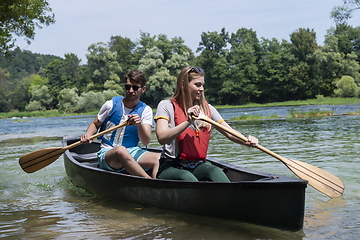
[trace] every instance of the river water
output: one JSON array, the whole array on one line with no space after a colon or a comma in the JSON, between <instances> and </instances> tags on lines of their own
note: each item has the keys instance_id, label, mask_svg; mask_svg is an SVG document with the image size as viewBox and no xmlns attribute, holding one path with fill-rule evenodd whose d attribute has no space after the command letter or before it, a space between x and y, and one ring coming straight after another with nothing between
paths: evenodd
<instances>
[{"instance_id":1,"label":"river water","mask_svg":"<svg viewBox=\"0 0 360 240\"><path fill-rule=\"evenodd\" d=\"M147 208L134 204L125 203L112 199L106 199L89 193L71 184L65 172L62 156L50 165L34 173L28 174L22 171L18 163L19 157L27 153L44 148L60 147L63 135L81 136L95 116L40 118L16 119L0 120L0 142L1 146L0 165L0 238L9 239L320 239L357 239L360 235L360 201L359 184L360 168L359 164L360 136L360 115L342 115L360 110L360 104L353 105L281 107L233 109L219 110L225 119L246 114L268 116L275 114L281 118L276 119L229 122L233 128L237 129L246 136L250 134L258 138L262 146L282 156L306 162L323 169L341 178L345 184L345 192L343 197L331 199L309 186L306 191L305 227L299 231L287 231L239 222L180 213L151 207ZM214 130L212 137L208 156L259 171L296 177L278 160L256 149L247 148L233 143ZM328 117L286 118L292 108L299 111L320 110L334 110L335 116ZM149 147L159 147L154 135Z\"/></svg>"}]
</instances>

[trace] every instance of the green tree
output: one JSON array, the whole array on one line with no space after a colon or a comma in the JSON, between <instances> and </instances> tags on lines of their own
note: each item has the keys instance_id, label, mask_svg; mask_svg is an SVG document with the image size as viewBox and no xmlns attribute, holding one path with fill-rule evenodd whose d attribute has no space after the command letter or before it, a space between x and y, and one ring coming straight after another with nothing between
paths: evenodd
<instances>
[{"instance_id":1,"label":"green tree","mask_svg":"<svg viewBox=\"0 0 360 240\"><path fill-rule=\"evenodd\" d=\"M58 95L63 88L65 88L69 87L66 81L67 80L63 73L63 68L64 70L66 62L62 59L55 59L46 66L44 73L47 79L48 79L48 83L47 85L49 88L51 95L55 101L54 101L53 106L54 108L57 104Z\"/></svg>"},{"instance_id":2,"label":"green tree","mask_svg":"<svg viewBox=\"0 0 360 240\"><path fill-rule=\"evenodd\" d=\"M57 59L61 60L62 58L56 56L33 53L27 50L21 50L17 48L9 51L11 58L7 58L0 55L0 66L6 73L4 79L2 80L7 82L2 84L4 90L6 94L6 104L7 106L3 111L17 110L24 111L26 105L30 102L31 89L29 92L29 87L38 85L37 80L42 81L46 81L45 68L51 61ZM43 84L38 83L42 86Z\"/></svg>"},{"instance_id":3,"label":"green tree","mask_svg":"<svg viewBox=\"0 0 360 240\"><path fill-rule=\"evenodd\" d=\"M9 81L13 82L25 78L29 77L29 75L33 74L37 74L41 75L45 68L52 60L57 59L62 59L61 57L50 55L37 54L27 50L21 50L20 48L16 48L13 50L9 51L10 58L5 57L0 55L0 64L1 68L5 69L9 74Z\"/></svg>"},{"instance_id":4,"label":"green tree","mask_svg":"<svg viewBox=\"0 0 360 240\"><path fill-rule=\"evenodd\" d=\"M37 74L33 74L29 76L27 80L26 78L25 81L29 81L30 83L28 91L29 98L31 96L33 88L34 89L39 88L47 84L48 82L48 80Z\"/></svg>"},{"instance_id":5,"label":"green tree","mask_svg":"<svg viewBox=\"0 0 360 240\"><path fill-rule=\"evenodd\" d=\"M182 54L177 53L173 53L170 59L167 59L164 65L169 71L170 75L176 78L182 69L190 64L188 62L190 58L190 53L188 52L183 52Z\"/></svg>"},{"instance_id":6,"label":"green tree","mask_svg":"<svg viewBox=\"0 0 360 240\"><path fill-rule=\"evenodd\" d=\"M341 6L335 6L332 11L331 14L331 18L334 19L335 23L338 24L347 24L348 21L351 17L352 19L352 14L355 10L359 10L360 8L360 0L343 0L344 4Z\"/></svg>"},{"instance_id":7,"label":"green tree","mask_svg":"<svg viewBox=\"0 0 360 240\"><path fill-rule=\"evenodd\" d=\"M30 83L29 79L25 78L20 80L20 79L13 82L12 81L7 92L7 99L8 109L11 110L17 110L21 111L25 110L25 106L27 105L30 100L29 93L28 95L28 91L30 84Z\"/></svg>"},{"instance_id":8,"label":"green tree","mask_svg":"<svg viewBox=\"0 0 360 240\"><path fill-rule=\"evenodd\" d=\"M82 93L78 99L78 102L76 110L76 112L82 112L82 113L86 112L95 111L99 109L104 104L105 100L105 98L102 92L98 92L91 91L84 93Z\"/></svg>"},{"instance_id":9,"label":"green tree","mask_svg":"<svg viewBox=\"0 0 360 240\"><path fill-rule=\"evenodd\" d=\"M258 85L261 92L259 99L260 102L269 102L290 100L294 97L298 90L294 82L290 81L289 74L289 69L294 65L295 61L295 57L291 51L291 44L285 40L281 42L274 38L271 40L269 40L262 38L261 45L261 49L260 60L258 64L259 69L258 74L259 81Z\"/></svg>"},{"instance_id":10,"label":"green tree","mask_svg":"<svg viewBox=\"0 0 360 240\"><path fill-rule=\"evenodd\" d=\"M148 104L153 107L156 107L159 102L164 99L169 97L173 94L176 82L176 77L170 75L170 73L168 69L164 67L160 67L155 73L151 75L148 81L147 88L142 100L146 102Z\"/></svg>"},{"instance_id":11,"label":"green tree","mask_svg":"<svg viewBox=\"0 0 360 240\"><path fill-rule=\"evenodd\" d=\"M111 52L108 48L104 42L100 42L95 44L91 44L88 49L89 53L86 56L88 61L87 68L90 73L91 77L90 81L93 82L92 89L96 91L104 91L104 85L106 81L111 80L118 84L120 83L120 79L119 75L122 71L121 67L117 61L117 52Z\"/></svg>"},{"instance_id":12,"label":"green tree","mask_svg":"<svg viewBox=\"0 0 360 240\"><path fill-rule=\"evenodd\" d=\"M328 85L324 84L324 80L316 77L312 67L314 66L316 60L312 57L319 48L316 42L316 34L313 30L301 28L294 32L290 35L291 45L292 43L291 50L295 57L297 61L290 67L289 72L288 79L293 85L292 91L294 95L292 96L296 99L301 99L312 98L317 95L321 94L322 90L320 90L321 86L324 88L328 87Z\"/></svg>"},{"instance_id":13,"label":"green tree","mask_svg":"<svg viewBox=\"0 0 360 240\"><path fill-rule=\"evenodd\" d=\"M259 96L260 92L258 86L258 67L260 48L260 44L255 32L250 29L241 28L237 32L232 34L229 40L231 47L230 51L227 56L228 62L229 64L226 78L223 81L220 91L224 104L239 104L247 102Z\"/></svg>"},{"instance_id":14,"label":"green tree","mask_svg":"<svg viewBox=\"0 0 360 240\"><path fill-rule=\"evenodd\" d=\"M125 94L125 90L124 90L123 86L122 86L119 84L115 83L115 81L111 80L109 80L105 82L104 87L105 91L112 91L117 93L117 95L121 95Z\"/></svg>"},{"instance_id":15,"label":"green tree","mask_svg":"<svg viewBox=\"0 0 360 240\"><path fill-rule=\"evenodd\" d=\"M308 28L307 29L301 28L298 29L298 30L292 33L291 32L290 38L292 45L291 50L292 48L292 52L296 58L300 61L307 62L307 56L314 53L317 48L318 50L318 46L316 42L316 33Z\"/></svg>"},{"instance_id":16,"label":"green tree","mask_svg":"<svg viewBox=\"0 0 360 240\"><path fill-rule=\"evenodd\" d=\"M38 88L33 88L31 94L31 99L30 103L26 106L26 110L28 111L45 110L50 109L52 101L52 99L49 92L49 88L45 85Z\"/></svg>"},{"instance_id":17,"label":"green tree","mask_svg":"<svg viewBox=\"0 0 360 240\"><path fill-rule=\"evenodd\" d=\"M81 72L80 64L81 60L73 53L68 53L70 54L65 54L65 59L55 59L46 66L44 70L44 74L48 80L47 84L49 88L51 95L54 100L52 107L56 107L58 103L59 95L60 91L65 88L71 88L79 86L80 84L79 80Z\"/></svg>"},{"instance_id":18,"label":"green tree","mask_svg":"<svg viewBox=\"0 0 360 240\"><path fill-rule=\"evenodd\" d=\"M103 90L102 94L104 97L105 101L110 100L115 96L122 95L124 94L119 94L118 92L114 90L109 89L104 91Z\"/></svg>"},{"instance_id":19,"label":"green tree","mask_svg":"<svg viewBox=\"0 0 360 240\"><path fill-rule=\"evenodd\" d=\"M345 54L354 53L358 56L358 62L360 62L360 27L353 27L349 25L345 24L337 24L335 28L333 27L328 30L328 34L326 35L330 35L336 37L337 42L338 51L341 52Z\"/></svg>"},{"instance_id":20,"label":"green tree","mask_svg":"<svg viewBox=\"0 0 360 240\"><path fill-rule=\"evenodd\" d=\"M139 70L145 73L146 76L148 77L155 73L157 69L158 69L163 66L164 62L163 64L164 57L160 50L156 47L152 47L154 48L149 49L146 54L144 54L143 58L140 59L139 64Z\"/></svg>"},{"instance_id":21,"label":"green tree","mask_svg":"<svg viewBox=\"0 0 360 240\"><path fill-rule=\"evenodd\" d=\"M78 92L77 94L78 90L75 86L74 88L65 88L60 91L58 98L58 103L57 108L62 111L67 112L75 112L79 99Z\"/></svg>"},{"instance_id":22,"label":"green tree","mask_svg":"<svg viewBox=\"0 0 360 240\"><path fill-rule=\"evenodd\" d=\"M65 57L64 61L65 61L63 72L64 77L66 84L66 86L74 86L78 84L78 82L81 72L81 65L80 67L81 60L76 54L72 53L68 53L64 55Z\"/></svg>"},{"instance_id":23,"label":"green tree","mask_svg":"<svg viewBox=\"0 0 360 240\"><path fill-rule=\"evenodd\" d=\"M148 50L154 47L155 47L156 37L156 35L152 36L151 37L150 33L142 32L141 30L140 34L140 38L137 44L138 44L137 48L136 49L135 54L138 55L138 59L141 59L143 55L145 55Z\"/></svg>"},{"instance_id":24,"label":"green tree","mask_svg":"<svg viewBox=\"0 0 360 240\"><path fill-rule=\"evenodd\" d=\"M182 55L187 52L192 60L194 58L193 54L189 48L184 44L184 40L180 37L175 37L169 40L165 34L161 34L152 36L148 33L141 32L141 36L138 42L136 50L134 53L139 60L151 49L154 47L157 47L163 55L163 62L164 62L173 57L171 56L175 53Z\"/></svg>"},{"instance_id":25,"label":"green tree","mask_svg":"<svg viewBox=\"0 0 360 240\"><path fill-rule=\"evenodd\" d=\"M338 40L335 36L327 35L325 39L325 43L324 46L315 51L313 55L309 57L314 62L311 66L312 76L313 76L312 80L308 85L308 89L310 89L310 94L306 97L311 98L320 95L329 96L333 94L335 87L334 83L335 79L340 79L342 76L347 75L353 77L355 80L355 82L359 82L360 74L359 76L360 69L360 65L356 60L357 56L354 54L344 54L338 51Z\"/></svg>"},{"instance_id":26,"label":"green tree","mask_svg":"<svg viewBox=\"0 0 360 240\"><path fill-rule=\"evenodd\" d=\"M6 71L6 70L0 68L0 112L6 112L10 110L9 102L9 98L8 94L9 84L10 84L8 80L7 79L8 74Z\"/></svg>"},{"instance_id":27,"label":"green tree","mask_svg":"<svg viewBox=\"0 0 360 240\"><path fill-rule=\"evenodd\" d=\"M29 44L34 39L35 35L35 27L42 28L43 25L48 26L51 24L55 23L55 18L49 5L48 1L44 0L2 0L0 4L0 53L8 53L8 51L15 46L15 40L14 35L25 38Z\"/></svg>"},{"instance_id":28,"label":"green tree","mask_svg":"<svg viewBox=\"0 0 360 240\"><path fill-rule=\"evenodd\" d=\"M311 81L307 85L308 93L306 97L309 98L313 98L317 95L329 96L333 93L334 89L333 81L337 78L341 77L340 73L342 65L342 61L343 59L340 53L333 51L328 51L329 49L325 46L316 51L311 57L314 63L311 67L312 77Z\"/></svg>"},{"instance_id":29,"label":"green tree","mask_svg":"<svg viewBox=\"0 0 360 240\"><path fill-rule=\"evenodd\" d=\"M160 49L156 47L149 49L148 51L140 61L139 70L144 72L148 79L147 84L147 89L142 99L152 106L156 106L159 101L163 99L172 95L175 89L176 81L177 76L182 68L188 65L187 60L189 55L186 51L183 55L175 53L164 63L164 57Z\"/></svg>"},{"instance_id":30,"label":"green tree","mask_svg":"<svg viewBox=\"0 0 360 240\"><path fill-rule=\"evenodd\" d=\"M134 54L137 44L133 42L128 38L119 36L111 36L109 44L108 42L109 50L112 52L116 52L117 54L116 60L117 60L121 67L122 68L121 75L122 76L131 70L137 69L139 59Z\"/></svg>"},{"instance_id":31,"label":"green tree","mask_svg":"<svg viewBox=\"0 0 360 240\"><path fill-rule=\"evenodd\" d=\"M171 59L174 53L180 54L181 55L185 53L191 53L191 51L188 47L184 45L184 40L180 37L175 37L170 40L169 40L165 34L159 34L155 43L155 46L159 48L163 54L164 55L164 59L165 63L168 59Z\"/></svg>"},{"instance_id":32,"label":"green tree","mask_svg":"<svg viewBox=\"0 0 360 240\"><path fill-rule=\"evenodd\" d=\"M227 47L229 39L229 33L223 27L220 32L203 32L201 35L201 41L197 50L197 52L200 52L199 56L195 59L194 64L199 67L203 68L205 72L205 89L206 97L209 102L213 104L222 104L222 97L219 91L222 87L222 85L228 74L229 64L227 58L228 51Z\"/></svg>"},{"instance_id":33,"label":"green tree","mask_svg":"<svg viewBox=\"0 0 360 240\"><path fill-rule=\"evenodd\" d=\"M340 80L336 81L336 87L337 87L334 92L335 96L340 97L359 97L360 92L360 88L355 82L353 78L349 76L342 76Z\"/></svg>"},{"instance_id":34,"label":"green tree","mask_svg":"<svg viewBox=\"0 0 360 240\"><path fill-rule=\"evenodd\" d=\"M289 73L287 77L287 80L290 84L289 94L292 94L291 99L288 100L302 100L313 97L312 96L311 91L311 85L309 84L311 81L311 77L309 76L310 68L309 64L305 62L297 62L293 65L289 67Z\"/></svg>"}]
</instances>

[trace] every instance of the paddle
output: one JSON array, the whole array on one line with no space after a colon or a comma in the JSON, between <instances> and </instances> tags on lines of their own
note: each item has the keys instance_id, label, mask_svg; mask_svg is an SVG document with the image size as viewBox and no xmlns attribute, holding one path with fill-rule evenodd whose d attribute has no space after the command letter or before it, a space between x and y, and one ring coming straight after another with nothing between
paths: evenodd
<instances>
[{"instance_id":1,"label":"paddle","mask_svg":"<svg viewBox=\"0 0 360 240\"><path fill-rule=\"evenodd\" d=\"M303 162L282 157L259 145L258 144L257 148L266 153L276 158L282 162L296 175L300 178L308 181L309 186L310 185L319 191L332 198L342 196L344 189L344 184L341 179L319 168ZM248 140L237 132L222 125L212 120L202 113L197 117L193 116L194 119L202 120L207 122L217 127L222 129L245 142Z\"/></svg>"},{"instance_id":2,"label":"paddle","mask_svg":"<svg viewBox=\"0 0 360 240\"><path fill-rule=\"evenodd\" d=\"M77 142L65 147L61 147L49 148L38 150L27 154L20 157L19 162L20 165L23 170L28 173L32 173L41 169L45 167L50 164L56 160L67 150L82 144L80 140ZM93 135L89 138L91 140L109 132L113 131L124 126L130 125L129 121L125 121L125 122L113 127Z\"/></svg>"}]
</instances>

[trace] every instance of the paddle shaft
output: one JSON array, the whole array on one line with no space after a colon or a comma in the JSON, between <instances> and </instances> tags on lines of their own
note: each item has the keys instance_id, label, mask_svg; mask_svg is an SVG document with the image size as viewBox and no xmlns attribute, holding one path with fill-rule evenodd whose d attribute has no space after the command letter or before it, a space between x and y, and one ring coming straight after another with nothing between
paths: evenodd
<instances>
[{"instance_id":1,"label":"paddle shaft","mask_svg":"<svg viewBox=\"0 0 360 240\"><path fill-rule=\"evenodd\" d=\"M103 131L93 135L88 139L92 140L107 133L111 132L119 128L129 125L129 121L126 121L120 124ZM79 141L65 147L63 147L65 153L66 149L67 150L82 144L82 143L83 142Z\"/></svg>"},{"instance_id":2,"label":"paddle shaft","mask_svg":"<svg viewBox=\"0 0 360 240\"><path fill-rule=\"evenodd\" d=\"M246 142L249 140L241 134L218 123L210 119L207 120L203 119L206 121L214 125L215 126L220 128L238 138L245 142ZM280 160L281 161L283 161L283 157L282 157L275 153L258 144L256 147L262 151ZM211 120L211 122L208 121Z\"/></svg>"},{"instance_id":3,"label":"paddle shaft","mask_svg":"<svg viewBox=\"0 0 360 240\"><path fill-rule=\"evenodd\" d=\"M205 121L217 127L222 129L227 132L245 142L246 142L249 140L241 134L238 133L238 132L228 128L216 122L209 118L204 115L198 118L196 118L194 115L193 118L201 120ZM283 158L277 154L263 147L258 144L257 147L257 148L266 153L280 160L281 161L283 161Z\"/></svg>"}]
</instances>

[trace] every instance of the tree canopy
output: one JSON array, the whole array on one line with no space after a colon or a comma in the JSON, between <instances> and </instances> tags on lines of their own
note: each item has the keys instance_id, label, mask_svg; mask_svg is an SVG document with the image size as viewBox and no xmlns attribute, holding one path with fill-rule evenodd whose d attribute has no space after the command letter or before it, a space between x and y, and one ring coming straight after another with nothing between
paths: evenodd
<instances>
[{"instance_id":1,"label":"tree canopy","mask_svg":"<svg viewBox=\"0 0 360 240\"><path fill-rule=\"evenodd\" d=\"M335 22L337 24L347 24L348 21L351 17L352 19L352 13L355 11L360 9L360 0L343 0L343 3L345 3L341 6L335 6L332 11L331 13L331 17Z\"/></svg>"},{"instance_id":2,"label":"tree canopy","mask_svg":"<svg viewBox=\"0 0 360 240\"><path fill-rule=\"evenodd\" d=\"M17 35L19 37L24 37L27 42L29 43L34 39L35 35L35 28L42 28L43 25L47 26L51 24L55 23L55 17L53 13L51 8L49 7L49 3L45 0L2 0L0 3L0 53L8 53L8 49L9 50L15 47L15 40L14 35Z\"/></svg>"},{"instance_id":3,"label":"tree canopy","mask_svg":"<svg viewBox=\"0 0 360 240\"><path fill-rule=\"evenodd\" d=\"M277 101L300 100L324 96L358 97L360 84L360 27L353 27L344 22L338 22L334 27L330 27L322 45L317 44L315 30L308 28L299 28L290 33L290 41L284 40L259 38L253 29L241 28L232 33L223 28L219 31L203 32L196 53L192 52L181 37L168 38L165 34L153 35L141 31L139 39L135 41L123 36L111 36L108 42L93 43L88 47L87 64L80 65L80 59L73 52L60 57L32 53L18 48L11 49L11 41L6 43L6 49L10 58L0 54L0 111L26 111L56 109L67 112L84 112L96 110L107 100L116 95L125 94L123 75L130 70L138 69L144 72L147 78L146 90L141 100L155 108L159 101L173 94L177 77L182 68L190 65L203 68L205 72L205 93L207 101L212 104L240 105L250 102L265 103ZM46 15L52 12L45 1L35 0L30 3L37 5L31 9L39 15L31 15L33 20L23 23L35 27L42 23L46 25L53 23L53 15ZM4 11L13 3L24 4L28 1L17 0L0 2L0 11ZM350 2L359 7L359 0L345 1L347 8Z\"/></svg>"}]
</instances>

